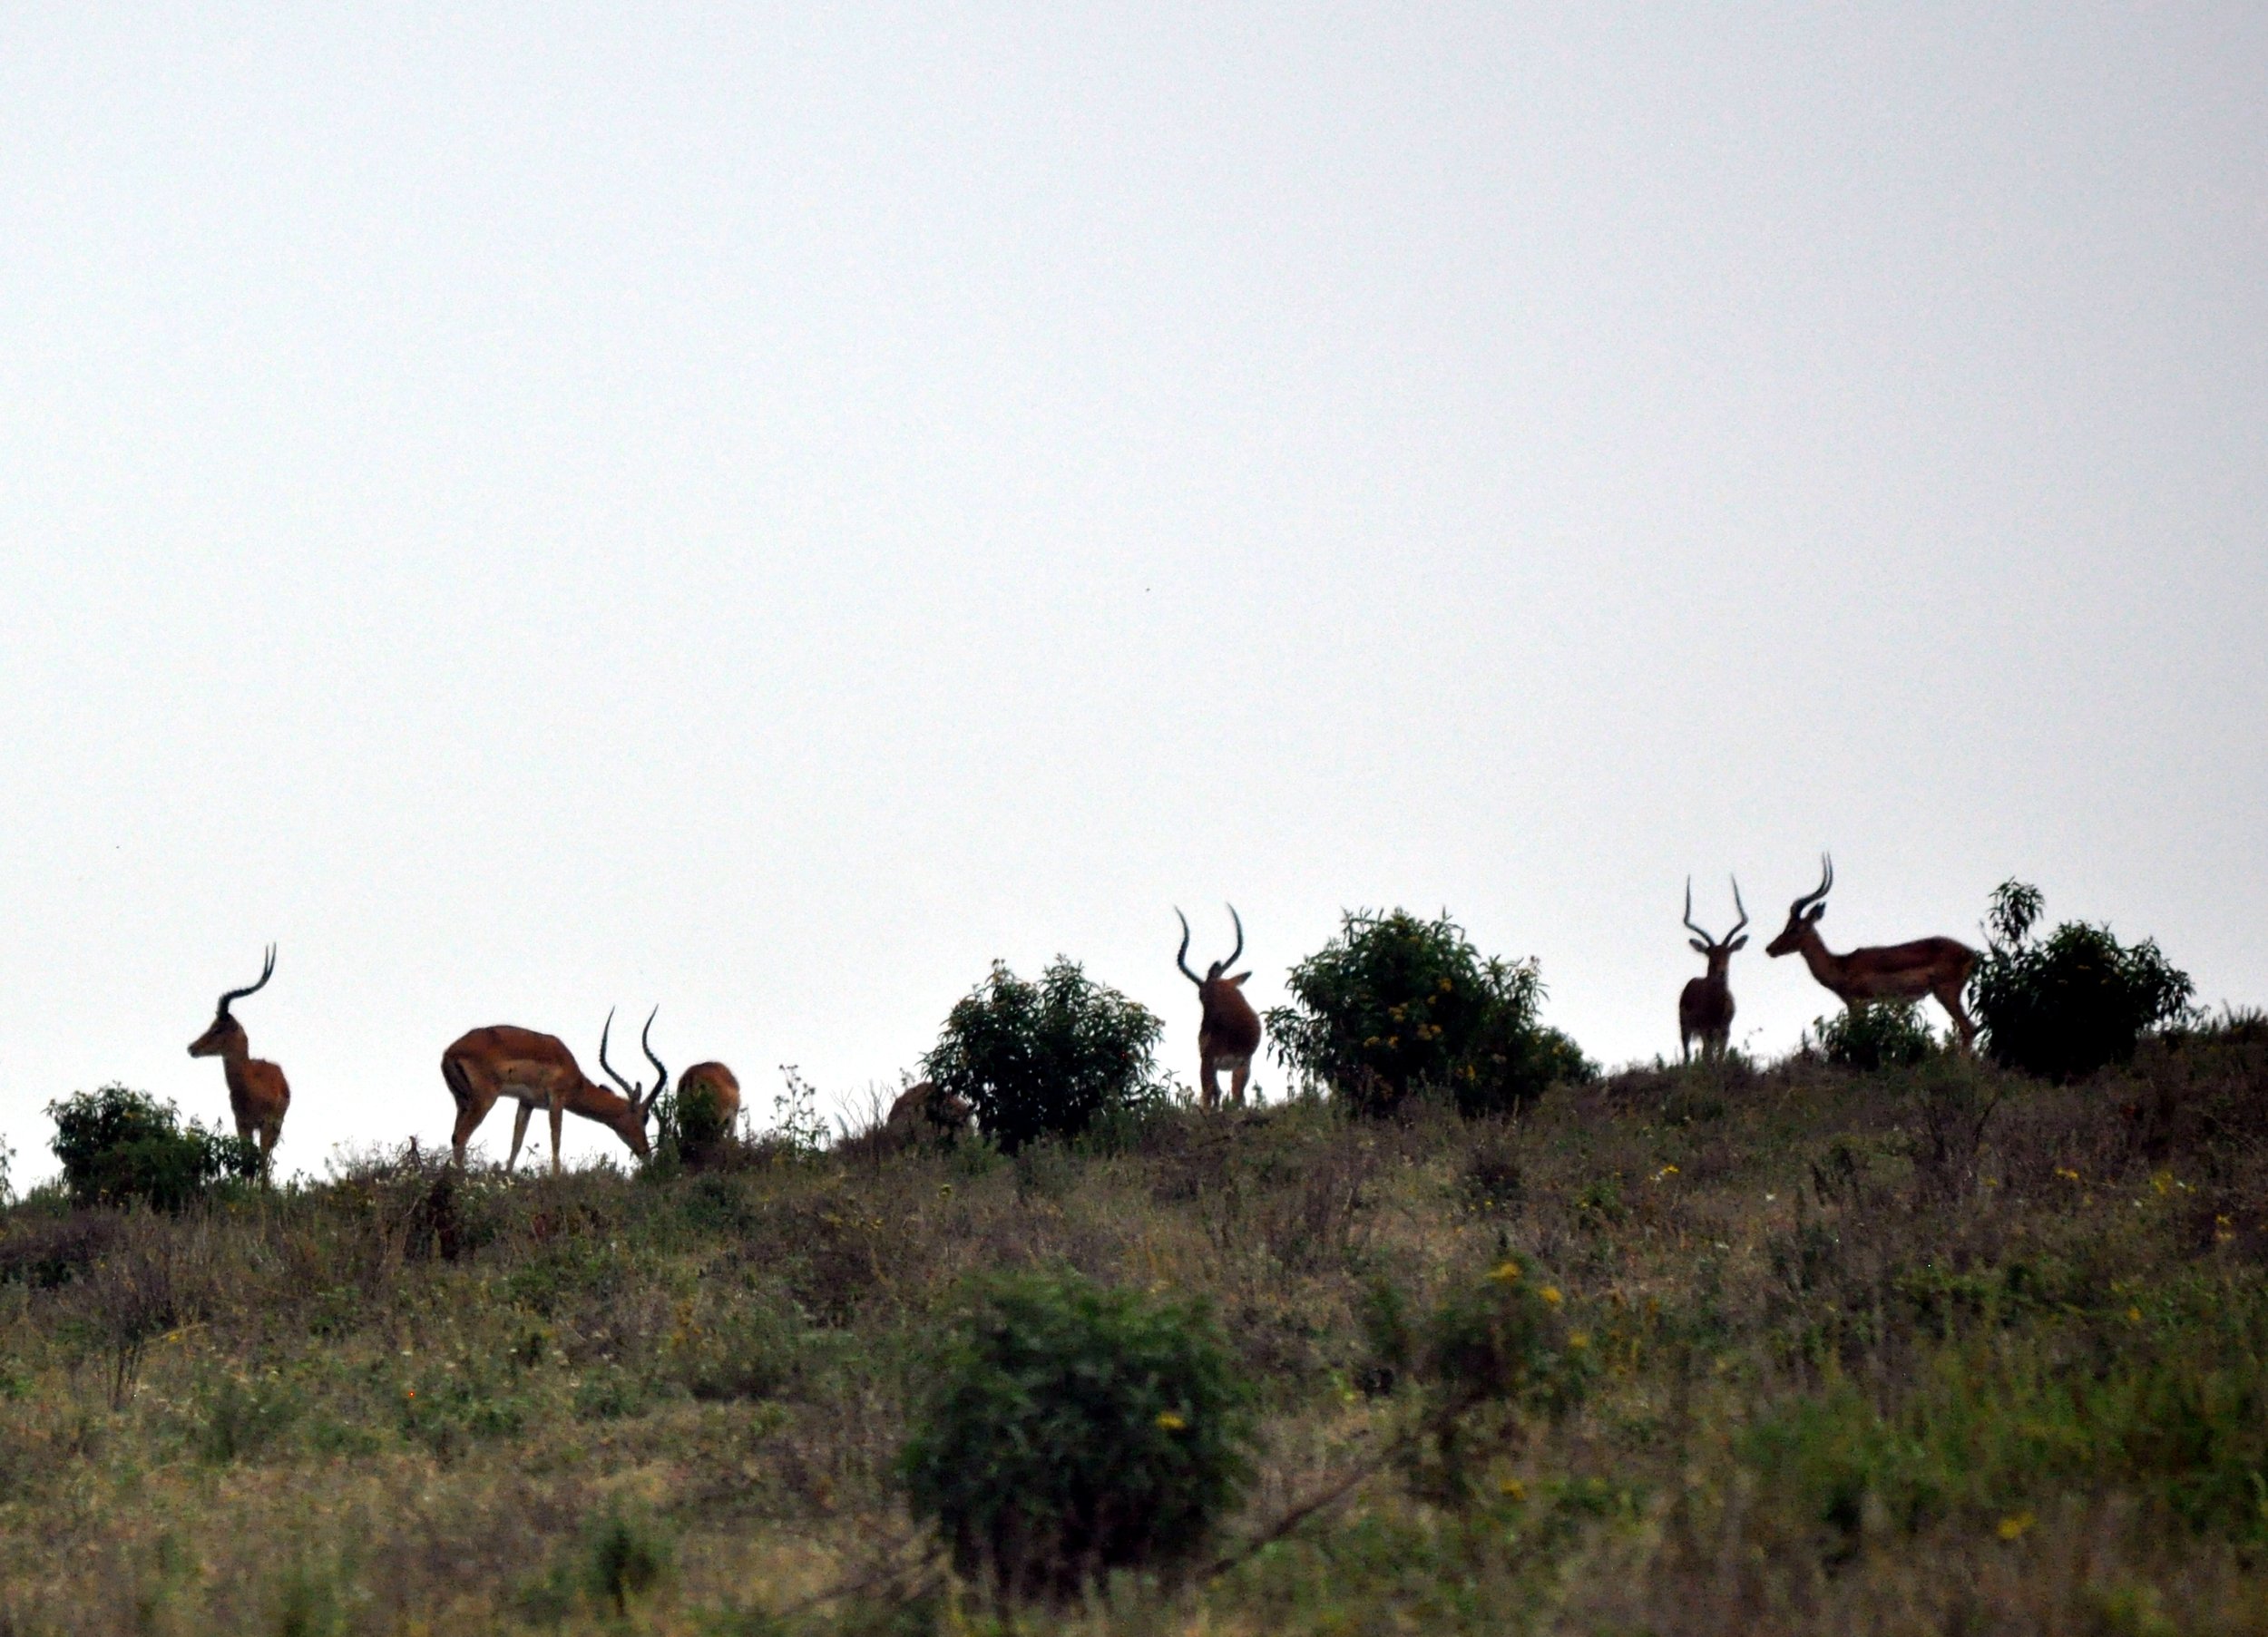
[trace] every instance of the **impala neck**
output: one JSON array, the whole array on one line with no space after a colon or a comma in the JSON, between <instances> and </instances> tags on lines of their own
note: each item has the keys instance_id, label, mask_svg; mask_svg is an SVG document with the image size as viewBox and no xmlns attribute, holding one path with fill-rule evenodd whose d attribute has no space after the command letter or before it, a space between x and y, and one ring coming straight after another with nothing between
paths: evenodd
<instances>
[{"instance_id":1,"label":"impala neck","mask_svg":"<svg viewBox=\"0 0 2268 1637\"><path fill-rule=\"evenodd\" d=\"M1814 979L1824 987L1840 993L1845 974L1846 958L1829 950L1814 923L1805 921L1798 932L1798 948Z\"/></svg>"}]
</instances>

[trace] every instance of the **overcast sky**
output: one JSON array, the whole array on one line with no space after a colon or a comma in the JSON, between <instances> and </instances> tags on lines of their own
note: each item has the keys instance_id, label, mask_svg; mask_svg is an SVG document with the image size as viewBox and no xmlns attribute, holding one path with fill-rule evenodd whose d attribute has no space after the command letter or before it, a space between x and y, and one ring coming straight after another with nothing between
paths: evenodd
<instances>
[{"instance_id":1,"label":"overcast sky","mask_svg":"<svg viewBox=\"0 0 2268 1637\"><path fill-rule=\"evenodd\" d=\"M1762 948L1833 849L1832 945L1976 931L1991 886L2019 874L2066 915L2156 937L2212 1002L2268 998L2268 7L601 6L10 6L0 16L1 1123L22 1183L49 1171L47 1100L118 1079L226 1122L221 1068L184 1050L275 940L277 977L239 1016L295 1088L281 1159L318 1173L338 1142L447 1135L441 1050L468 1027L508 1021L562 1034L592 1070L601 1018L657 1004L664 1057L727 1059L762 1123L788 1062L836 1100L897 1079L995 956L1031 973L1060 950L1162 1012L1170 1068L1195 1077L1195 1000L1173 966L1178 902L1215 959L1237 902L1263 1005L1351 906L1448 907L1489 951L1541 959L1551 1018L1608 1063L1675 1052L1684 880L1718 924L1738 871L1755 936L1733 966L1740 1041L1778 1053L1833 998ZM570 1153L620 1151L582 1125Z\"/></svg>"}]
</instances>

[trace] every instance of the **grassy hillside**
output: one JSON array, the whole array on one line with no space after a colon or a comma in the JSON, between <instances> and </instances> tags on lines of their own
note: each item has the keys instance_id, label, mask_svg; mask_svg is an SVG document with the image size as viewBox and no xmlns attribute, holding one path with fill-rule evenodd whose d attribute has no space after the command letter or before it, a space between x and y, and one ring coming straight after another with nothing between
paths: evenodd
<instances>
[{"instance_id":1,"label":"grassy hillside","mask_svg":"<svg viewBox=\"0 0 2268 1637\"><path fill-rule=\"evenodd\" d=\"M454 1179L426 1160L376 1156L322 1184L164 1217L17 1205L0 1230L0 1632L914 1632L1013 1624L1036 1631L2268 1632L2268 1031L2240 1024L2152 1043L2132 1069L2055 1089L1950 1058L1864 1077L1817 1064L1627 1074L1549 1096L1518 1123L1349 1123L1324 1106L1158 1117L1080 1149L751 1151L704 1174ZM1129 1579L1077 1608L994 1612L938 1568L893 1479L913 1370L973 1270L1065 1264L1110 1282L1207 1294L1264 1397L1262 1473L1223 1544L1224 1572L1175 1587ZM1477 1497L1442 1503L1390 1447L1411 1392L1374 1357L1363 1315L1382 1284L1414 1302L1482 1278L1523 1253L1596 1366L1586 1402L1482 1449ZM1241 1552L1351 1477L1344 1497Z\"/></svg>"}]
</instances>

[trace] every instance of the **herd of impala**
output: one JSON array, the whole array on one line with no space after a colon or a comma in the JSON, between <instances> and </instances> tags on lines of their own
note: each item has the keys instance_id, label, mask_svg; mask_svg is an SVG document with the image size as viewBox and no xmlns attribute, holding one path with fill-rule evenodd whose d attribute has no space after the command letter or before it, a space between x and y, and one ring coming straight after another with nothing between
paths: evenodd
<instances>
[{"instance_id":1,"label":"herd of impala","mask_svg":"<svg viewBox=\"0 0 2268 1637\"><path fill-rule=\"evenodd\" d=\"M471 1137L501 1098L518 1104L505 1171L513 1169L535 1108L548 1114L553 1172L559 1171L563 1115L572 1113L611 1128L641 1160L650 1154L647 1125L670 1075L650 1045L651 1013L640 1041L655 1077L650 1088L625 1079L608 1059L611 1012L601 1033L598 1061L616 1090L585 1077L570 1048L557 1037L507 1024L477 1028L459 1038L442 1055L441 1071L457 1108L451 1141L454 1161L462 1167ZM1786 925L1765 950L1774 958L1799 951L1816 980L1853 1010L1879 1001L1909 1001L1934 996L1949 1013L1962 1050L1970 1049L1976 1030L1960 1000L1979 955L1952 938L1936 937L1837 954L1827 949L1817 929L1834 877L1831 859L1823 857L1821 883L1792 902ZM1262 1036L1261 1020L1241 991L1251 973L1227 974L1243 951L1244 930L1232 906L1236 947L1200 978L1186 964L1191 930L1178 910L1183 935L1175 963L1198 989L1200 1077L1204 1107L1218 1106L1220 1072L1231 1075L1230 1100L1240 1106ZM188 1049L191 1057L220 1057L239 1135L257 1145L264 1174L291 1098L286 1077L278 1065L250 1057L247 1036L230 1006L264 988L274 975L275 950L270 945L258 982L220 995L212 1024ZM1731 955L1746 944L1747 914L1733 882L1737 922L1718 940L1692 921L1691 881L1687 881L1684 920L1707 970L1684 986L1677 1006L1682 1061L1698 1041L1705 1061L1721 1058L1727 1049L1735 1008L1727 977ZM929 1123L965 1123L968 1106L924 1080L902 1093L888 1114L885 1129L907 1135ZM709 1060L685 1070L679 1079L679 1098L708 1097L723 1129L735 1125L741 1102L738 1080L724 1064Z\"/></svg>"}]
</instances>

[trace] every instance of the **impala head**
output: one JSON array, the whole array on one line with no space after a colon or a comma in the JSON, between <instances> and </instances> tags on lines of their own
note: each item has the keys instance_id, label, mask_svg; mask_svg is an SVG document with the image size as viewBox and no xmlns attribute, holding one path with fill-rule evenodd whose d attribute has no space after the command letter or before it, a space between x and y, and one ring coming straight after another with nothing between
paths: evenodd
<instances>
[{"instance_id":1,"label":"impala head","mask_svg":"<svg viewBox=\"0 0 2268 1637\"><path fill-rule=\"evenodd\" d=\"M1231 904L1229 908L1237 936L1235 948L1226 959L1210 964L1204 978L1200 978L1187 965L1186 957L1191 936L1187 918L1177 909L1176 913L1182 925L1183 936L1177 956L1177 963L1183 974L1199 988L1201 996L1209 996L1216 985L1225 984L1232 988L1243 986L1251 974L1247 971L1224 978L1225 970L1235 963L1241 952L1243 938L1240 920Z\"/></svg>"},{"instance_id":2,"label":"impala head","mask_svg":"<svg viewBox=\"0 0 2268 1637\"><path fill-rule=\"evenodd\" d=\"M1692 921L1691 885L1689 877L1686 884L1684 924L1697 936L1688 941L1693 949L1707 959L1709 974L1721 977L1732 953L1745 946L1748 940L1742 931L1749 922L1738 892L1736 877L1732 882L1738 920L1721 940L1711 938L1707 931Z\"/></svg>"},{"instance_id":3,"label":"impala head","mask_svg":"<svg viewBox=\"0 0 2268 1637\"><path fill-rule=\"evenodd\" d=\"M267 984L272 976L275 961L275 945L267 949L263 970L258 981L249 987L226 991L220 998L212 1024L187 1048L192 1057L224 1057L249 1050L243 1027L230 1015L230 1003L258 991Z\"/></svg>"},{"instance_id":4,"label":"impala head","mask_svg":"<svg viewBox=\"0 0 2268 1637\"><path fill-rule=\"evenodd\" d=\"M1766 947L1767 956L1777 957L1793 952L1801 947L1804 933L1823 916L1825 896L1832 887L1833 880L1831 857L1823 853L1823 874L1819 885L1812 892L1799 897L1792 902L1787 922L1782 932Z\"/></svg>"},{"instance_id":5,"label":"impala head","mask_svg":"<svg viewBox=\"0 0 2268 1637\"><path fill-rule=\"evenodd\" d=\"M607 1054L612 1013L611 1009L602 1034L599 1057L602 1068L625 1096L629 1106L613 1127L640 1159L649 1158L650 1148L646 1128L653 1106L668 1084L668 1070L651 1050L650 1038L651 1024L659 1010L656 1006L641 1033L641 1047L657 1076L650 1092L627 1080L609 1062Z\"/></svg>"}]
</instances>

